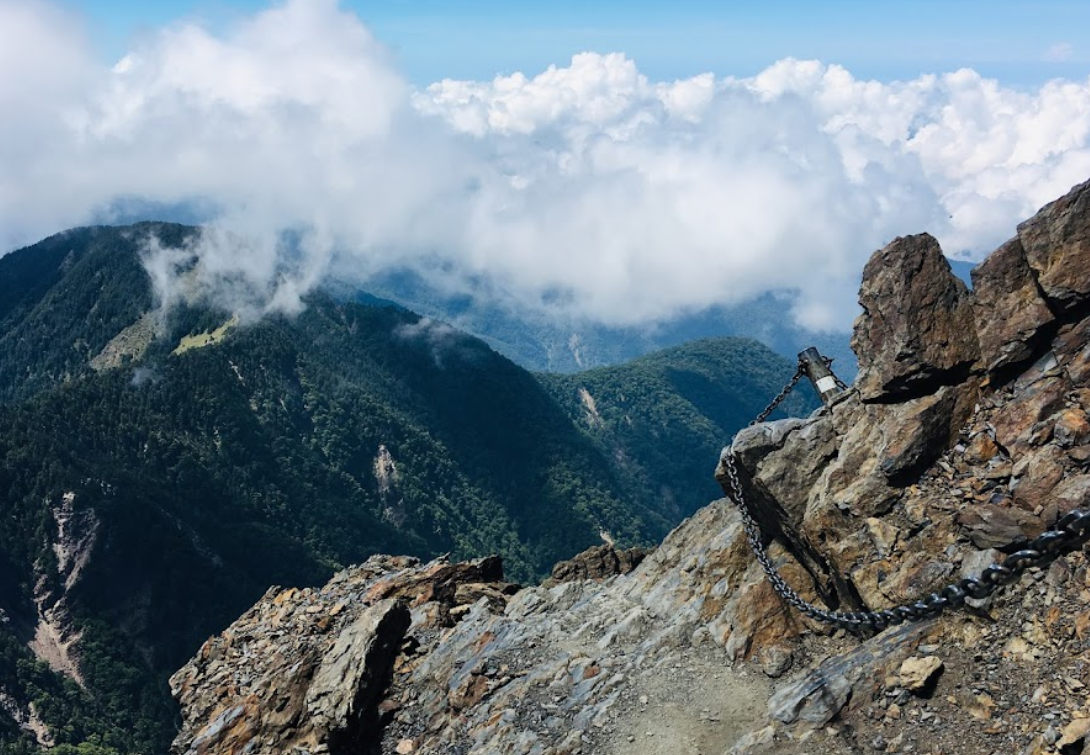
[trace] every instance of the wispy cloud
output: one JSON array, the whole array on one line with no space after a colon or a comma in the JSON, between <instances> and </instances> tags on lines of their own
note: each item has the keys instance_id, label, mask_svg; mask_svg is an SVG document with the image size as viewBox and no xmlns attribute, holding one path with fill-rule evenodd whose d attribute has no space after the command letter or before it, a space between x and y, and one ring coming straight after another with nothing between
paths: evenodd
<instances>
[{"instance_id":1,"label":"wispy cloud","mask_svg":"<svg viewBox=\"0 0 1090 755\"><path fill-rule=\"evenodd\" d=\"M298 308L300 296L329 276L358 282L392 267L409 266L445 286L487 279L488 289L517 306L561 310L615 324L649 322L713 304L735 303L769 290L796 290L792 314L812 328L846 328L854 315L857 277L869 253L896 235L931 230L951 253L978 259L1013 233L1015 223L1090 174L1090 81L1052 81L1033 91L1016 91L968 70L892 83L856 79L841 66L786 59L750 79L704 75L678 81L651 81L625 55L584 53L562 67L480 81L443 81L415 90L397 73L385 49L358 20L331 0L294 0L254 15L223 35L184 23L149 34L116 66L99 65L78 26L53 5L0 0L0 248L6 249L99 216L124 198L167 204L197 199L216 210L215 223L182 259L152 249L148 258L165 296L177 295L175 269L190 269L189 291L242 303L252 312Z\"/></svg>"},{"instance_id":2,"label":"wispy cloud","mask_svg":"<svg viewBox=\"0 0 1090 755\"><path fill-rule=\"evenodd\" d=\"M1072 60L1074 56L1074 49L1073 45L1067 42L1060 42L1050 46L1045 52L1042 58L1047 62L1064 62Z\"/></svg>"}]
</instances>

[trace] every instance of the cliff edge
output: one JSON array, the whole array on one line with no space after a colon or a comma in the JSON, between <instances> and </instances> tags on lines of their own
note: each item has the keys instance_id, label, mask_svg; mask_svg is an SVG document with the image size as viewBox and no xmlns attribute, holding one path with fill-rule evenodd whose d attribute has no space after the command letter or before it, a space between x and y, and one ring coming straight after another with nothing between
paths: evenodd
<instances>
[{"instance_id":1,"label":"cliff edge","mask_svg":"<svg viewBox=\"0 0 1090 755\"><path fill-rule=\"evenodd\" d=\"M781 602L748 548L739 513L722 499L698 511L643 560L597 552L583 565L561 569L552 586L520 589L505 582L496 558L458 564L379 556L339 574L320 590L272 589L249 612L204 647L170 682L184 719L174 753L524 753L538 755L589 753L1080 753L1090 730L1090 571L1083 551L1063 555L996 593L939 617L895 626L864 640L805 618ZM734 441L745 495L768 540L768 553L780 572L807 600L838 610L884 609L911 601L1000 561L1073 509L1090 503L1090 181L1044 208L974 271L972 292L953 276L935 240L926 234L895 239L866 264L853 340L861 370L854 386L809 418L756 425Z\"/></svg>"}]
</instances>

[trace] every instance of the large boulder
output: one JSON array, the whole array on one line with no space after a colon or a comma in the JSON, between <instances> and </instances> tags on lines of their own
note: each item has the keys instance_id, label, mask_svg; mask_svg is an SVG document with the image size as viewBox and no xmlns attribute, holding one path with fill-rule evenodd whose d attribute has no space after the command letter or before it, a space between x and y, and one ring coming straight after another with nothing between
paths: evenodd
<instances>
[{"instance_id":1,"label":"large boulder","mask_svg":"<svg viewBox=\"0 0 1090 755\"><path fill-rule=\"evenodd\" d=\"M851 344L861 368L855 384L865 402L891 402L931 393L942 385L960 381L979 357L970 296L966 287L952 272L936 240L927 233L898 238L872 256L865 267L859 298L864 313L856 320Z\"/></svg>"},{"instance_id":2,"label":"large boulder","mask_svg":"<svg viewBox=\"0 0 1090 755\"><path fill-rule=\"evenodd\" d=\"M1060 310L1069 310L1087 301L1090 296L1090 180L1075 187L1065 196L1048 204L1033 217L1018 226L1018 236L1025 251L1027 262L1037 275L1037 282L1052 306Z\"/></svg>"},{"instance_id":3,"label":"large boulder","mask_svg":"<svg viewBox=\"0 0 1090 755\"><path fill-rule=\"evenodd\" d=\"M993 372L1025 361L1033 355L1044 327L1054 322L1054 317L1040 293L1035 276L1027 261L1021 240L1016 237L1001 246L971 272L974 294L974 312L982 362L986 369Z\"/></svg>"}]
</instances>

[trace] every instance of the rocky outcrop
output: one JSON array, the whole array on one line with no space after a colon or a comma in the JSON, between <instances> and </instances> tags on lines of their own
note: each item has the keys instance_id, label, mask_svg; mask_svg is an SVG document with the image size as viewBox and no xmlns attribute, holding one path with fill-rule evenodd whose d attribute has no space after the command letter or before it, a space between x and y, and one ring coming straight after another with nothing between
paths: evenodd
<instances>
[{"instance_id":1,"label":"rocky outcrop","mask_svg":"<svg viewBox=\"0 0 1090 755\"><path fill-rule=\"evenodd\" d=\"M171 678L171 690L183 707L183 726L174 744L174 752L191 754L261 752L341 752L365 749L380 736L379 705L386 691L408 627L433 631L452 624L460 589L488 581L496 592L502 575L497 558L452 565L442 561L423 566L411 558L375 557L362 565L339 574L321 590L274 588L226 632L207 641L195 658Z\"/></svg>"},{"instance_id":2,"label":"rocky outcrop","mask_svg":"<svg viewBox=\"0 0 1090 755\"><path fill-rule=\"evenodd\" d=\"M1029 265L1020 239L1016 237L1004 244L972 271L974 314L983 367L992 372L1021 363L1032 356L1039 343L1039 333L1056 319L1047 305Z\"/></svg>"},{"instance_id":3,"label":"rocky outcrop","mask_svg":"<svg viewBox=\"0 0 1090 755\"><path fill-rule=\"evenodd\" d=\"M497 561L454 564L379 557L340 574L322 590L271 592L241 620L207 645L171 682L186 721L175 747L177 753L277 752L494 753L735 753L1033 753L1078 752L1089 732L1090 565L1081 551L1029 570L1021 581L936 619L893 627L871 638L856 638L808 620L783 603L752 556L737 508L723 499L697 512L639 563L605 546L559 567L554 582L520 590L503 582ZM1090 324L1077 281L1061 271L1086 265L1090 252L1079 240L1088 220L1084 186L1045 209L982 266L973 295L953 279L931 237L901 238L874 255L863 276L863 308L853 340L862 368L857 386L811 417L758 425L739 434L733 448L746 505L761 525L770 561L804 599L831 609L882 609L909 602L964 576L974 576L1043 531L1074 506L1090 506Z\"/></svg>"},{"instance_id":4,"label":"rocky outcrop","mask_svg":"<svg viewBox=\"0 0 1090 755\"><path fill-rule=\"evenodd\" d=\"M936 240L927 233L896 239L871 257L865 268L859 298L863 313L856 322L851 346L859 358L860 369L855 386L864 401L882 401L931 392L937 386L959 380L967 369L977 361L979 353L969 294L964 284L954 276Z\"/></svg>"},{"instance_id":5,"label":"rocky outcrop","mask_svg":"<svg viewBox=\"0 0 1090 755\"><path fill-rule=\"evenodd\" d=\"M1057 309L1066 311L1081 306L1090 296L1090 180L1076 187L1065 196L1045 206L1037 215L1018 226L1018 236L1025 251L1027 262L1034 272L1037 283L1048 299Z\"/></svg>"},{"instance_id":6,"label":"rocky outcrop","mask_svg":"<svg viewBox=\"0 0 1090 755\"><path fill-rule=\"evenodd\" d=\"M647 548L637 547L626 549L619 549L611 545L602 545L590 548L571 559L560 562L553 567L551 576L543 585L550 586L564 582L589 579L599 581L614 576L629 573L638 566L652 550Z\"/></svg>"}]
</instances>

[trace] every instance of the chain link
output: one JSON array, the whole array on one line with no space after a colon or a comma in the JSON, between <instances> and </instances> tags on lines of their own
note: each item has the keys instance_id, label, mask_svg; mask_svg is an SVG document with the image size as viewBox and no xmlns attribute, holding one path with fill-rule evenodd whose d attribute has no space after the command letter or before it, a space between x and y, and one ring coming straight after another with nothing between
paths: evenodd
<instances>
[{"instance_id":1,"label":"chain link","mask_svg":"<svg viewBox=\"0 0 1090 755\"><path fill-rule=\"evenodd\" d=\"M968 598L979 599L988 597L1000 587L1017 581L1027 569L1049 563L1059 555L1075 550L1090 540L1090 510L1074 509L1060 518L1052 527L998 564L986 567L979 577L965 577L919 600L879 611L838 611L825 609L808 602L783 579L765 549L761 530L745 502L732 445L723 456L729 497L740 513L748 544L777 594L797 610L815 620L859 634L873 634L889 626L935 617L949 608L962 606ZM801 363L794 377L750 426L763 422L793 390L806 370ZM837 384L843 388L844 384L837 378ZM825 359L827 366L833 360Z\"/></svg>"},{"instance_id":2,"label":"chain link","mask_svg":"<svg viewBox=\"0 0 1090 755\"><path fill-rule=\"evenodd\" d=\"M764 422L771 413L776 410L783 401L789 396L805 373L805 366L800 362L795 373L791 379L762 412L753 420L749 424L751 427L757 424Z\"/></svg>"}]
</instances>

